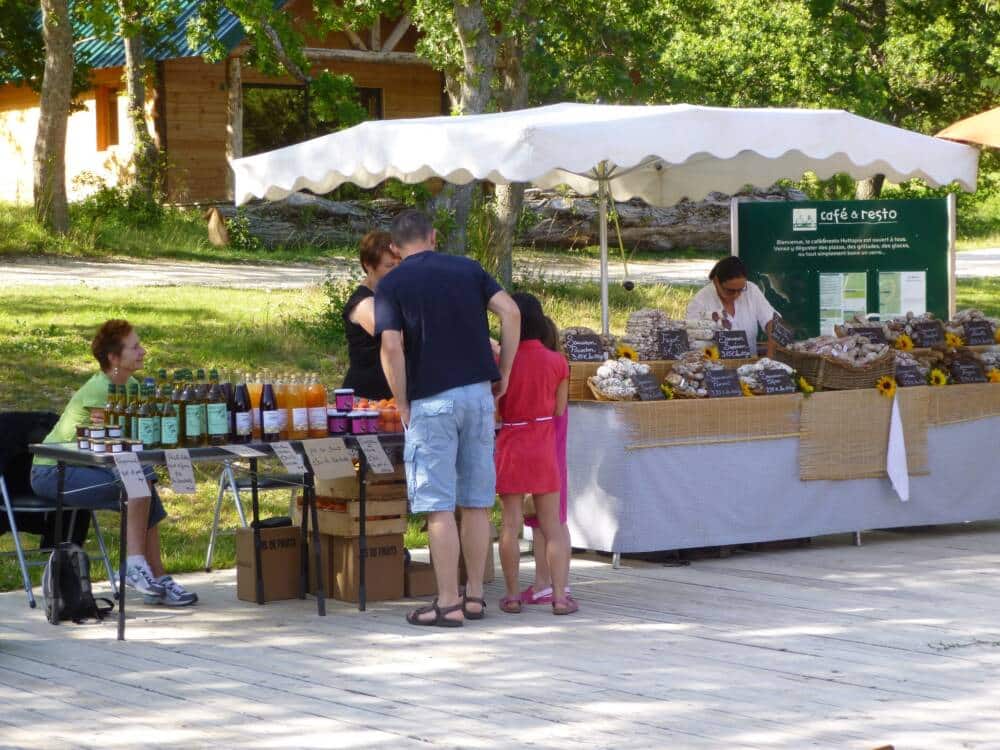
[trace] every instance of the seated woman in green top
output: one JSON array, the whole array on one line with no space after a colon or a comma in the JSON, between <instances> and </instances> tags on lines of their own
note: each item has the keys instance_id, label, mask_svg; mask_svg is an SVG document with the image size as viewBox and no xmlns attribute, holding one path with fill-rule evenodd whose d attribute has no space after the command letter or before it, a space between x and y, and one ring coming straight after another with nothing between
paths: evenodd
<instances>
[{"instance_id":1,"label":"seated woman in green top","mask_svg":"<svg viewBox=\"0 0 1000 750\"><path fill-rule=\"evenodd\" d=\"M76 425L90 423L95 412L102 412L107 398L109 384L124 385L135 381L131 376L142 368L145 352L133 327L126 320L109 320L103 324L92 341L91 350L101 368L72 396L59 421L43 442L48 443L75 443ZM126 585L144 594L146 604L163 604L169 606L186 606L197 602L197 595L186 590L165 573L161 557L157 524L167 516L154 485L156 475L147 467L149 481L149 498L130 500L128 504ZM66 499L67 506L94 509L119 510L121 491L116 470L111 468L67 465L65 471L64 492L72 492ZM54 461L35 457L31 475L32 488L38 496L55 500L57 493L57 469Z\"/></svg>"}]
</instances>

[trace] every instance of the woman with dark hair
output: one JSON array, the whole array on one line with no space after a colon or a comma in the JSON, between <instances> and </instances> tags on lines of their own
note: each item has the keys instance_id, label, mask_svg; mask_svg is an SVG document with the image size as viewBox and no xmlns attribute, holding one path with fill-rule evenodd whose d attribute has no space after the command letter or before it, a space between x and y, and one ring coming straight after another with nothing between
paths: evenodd
<instances>
[{"instance_id":1,"label":"woman with dark hair","mask_svg":"<svg viewBox=\"0 0 1000 750\"><path fill-rule=\"evenodd\" d=\"M725 328L745 331L752 347L757 338L759 330L766 332L776 312L757 285L748 280L748 272L743 262L737 256L729 256L716 263L709 275L710 283L694 295L687 308L687 319L709 317L722 321Z\"/></svg>"},{"instance_id":2,"label":"woman with dark hair","mask_svg":"<svg viewBox=\"0 0 1000 750\"><path fill-rule=\"evenodd\" d=\"M399 263L399 258L391 248L391 237L388 232L372 231L363 236L360 245L360 261L366 277L346 302L342 313L348 347L349 367L342 387L354 389L356 396L371 399L389 399L392 394L382 368L380 358L380 338L375 334L374 297L379 281Z\"/></svg>"},{"instance_id":3,"label":"woman with dark hair","mask_svg":"<svg viewBox=\"0 0 1000 750\"><path fill-rule=\"evenodd\" d=\"M101 326L91 344L91 351L101 368L71 398L56 425L42 442L49 443L71 443L76 440L76 425L91 423L94 418L103 418L103 407L107 401L109 385L121 386L136 383L133 374L142 369L145 350L132 326L126 320L109 320ZM148 467L149 497L128 500L126 585L143 594L145 603L178 607L194 604L198 598L167 575L162 562L157 524L167 516L154 485L155 473ZM70 493L68 504L79 508L119 510L121 490L116 469L88 466L65 466L64 493ZM53 460L35 457L30 480L33 491L40 497L56 500L58 488L57 468Z\"/></svg>"},{"instance_id":4,"label":"woman with dark hair","mask_svg":"<svg viewBox=\"0 0 1000 750\"><path fill-rule=\"evenodd\" d=\"M499 609L510 614L521 613L523 603L519 585L519 535L523 522L525 494L532 496L538 522L545 539L545 554L552 585L551 605L554 614L563 615L577 611L577 605L567 592L570 557L569 536L560 518L560 496L562 481L558 457L555 419L565 413L567 405L569 369L565 358L541 343L551 337L551 329L538 299L529 294L517 293L512 295L521 315L521 339L513 362L508 389L498 403L503 424L495 446L496 488L503 506L503 524L500 543L500 552L507 593L501 600Z\"/></svg>"}]
</instances>

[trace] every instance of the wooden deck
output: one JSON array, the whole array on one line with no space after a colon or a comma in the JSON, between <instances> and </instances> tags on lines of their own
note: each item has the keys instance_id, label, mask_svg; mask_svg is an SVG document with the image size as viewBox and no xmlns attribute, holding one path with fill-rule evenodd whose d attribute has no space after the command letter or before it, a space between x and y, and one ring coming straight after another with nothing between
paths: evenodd
<instances>
[{"instance_id":1,"label":"wooden deck","mask_svg":"<svg viewBox=\"0 0 1000 750\"><path fill-rule=\"evenodd\" d=\"M490 617L457 630L413 628L402 619L411 602L377 604L360 614L350 605L333 602L327 618L317 618L313 601L250 605L235 600L235 571L183 577L203 598L196 608L172 611L132 605L127 643L116 642L114 624L50 627L17 590L0 595L0 747L439 748L871 748L890 743L897 748L1000 748L1000 523L870 534L858 549L844 536L821 539L804 548L749 552L679 567L628 561L620 571L599 559L575 559L572 583L582 611L574 617L556 618L540 606L519 617L496 612L500 583L489 586Z\"/></svg>"}]
</instances>

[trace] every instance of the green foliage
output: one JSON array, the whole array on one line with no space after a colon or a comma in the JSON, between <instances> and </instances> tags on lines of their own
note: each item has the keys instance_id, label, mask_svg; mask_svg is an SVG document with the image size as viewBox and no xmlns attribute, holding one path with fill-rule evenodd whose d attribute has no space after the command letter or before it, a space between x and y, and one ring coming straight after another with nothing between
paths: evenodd
<instances>
[{"instance_id":1,"label":"green foliage","mask_svg":"<svg viewBox=\"0 0 1000 750\"><path fill-rule=\"evenodd\" d=\"M425 208L432 197L430 190L423 183L405 183L396 179L390 179L379 185L379 191L383 196L400 202L409 207Z\"/></svg>"},{"instance_id":2,"label":"green foliage","mask_svg":"<svg viewBox=\"0 0 1000 750\"><path fill-rule=\"evenodd\" d=\"M99 221L103 223L146 228L158 227L164 218L165 210L157 198L149 196L146 192L131 184L110 185L98 178L82 176L77 180L97 189L77 205L76 212L78 217L88 222L90 228Z\"/></svg>"},{"instance_id":3,"label":"green foliage","mask_svg":"<svg viewBox=\"0 0 1000 750\"><path fill-rule=\"evenodd\" d=\"M263 251L264 247L260 239L252 233L248 216L244 210L241 208L237 210L236 216L226 222L230 243L233 248L252 253L257 253Z\"/></svg>"},{"instance_id":4,"label":"green foliage","mask_svg":"<svg viewBox=\"0 0 1000 750\"><path fill-rule=\"evenodd\" d=\"M325 303L318 318L304 326L304 330L311 340L321 345L327 350L334 350L346 347L346 337L345 326L342 314L347 302L362 280L363 276L358 270L346 278L328 274L322 286L322 292Z\"/></svg>"}]
</instances>

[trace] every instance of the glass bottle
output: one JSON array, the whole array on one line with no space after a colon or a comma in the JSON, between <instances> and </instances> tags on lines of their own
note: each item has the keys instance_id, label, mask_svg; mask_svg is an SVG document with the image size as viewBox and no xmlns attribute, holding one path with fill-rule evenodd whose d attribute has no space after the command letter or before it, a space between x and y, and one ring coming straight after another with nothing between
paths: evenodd
<instances>
[{"instance_id":1,"label":"glass bottle","mask_svg":"<svg viewBox=\"0 0 1000 750\"><path fill-rule=\"evenodd\" d=\"M130 383L128 386L128 396L127 419L128 430L127 435L128 439L138 440L138 415L140 404L138 383Z\"/></svg>"},{"instance_id":2,"label":"glass bottle","mask_svg":"<svg viewBox=\"0 0 1000 750\"><path fill-rule=\"evenodd\" d=\"M314 373L310 375L306 392L309 424L309 438L321 438L328 436L327 419L327 394L326 389L318 380L318 375Z\"/></svg>"},{"instance_id":3,"label":"glass bottle","mask_svg":"<svg viewBox=\"0 0 1000 750\"><path fill-rule=\"evenodd\" d=\"M280 413L273 383L263 383L260 405L260 414L261 434L263 442L273 442L281 439L280 430Z\"/></svg>"},{"instance_id":4,"label":"glass bottle","mask_svg":"<svg viewBox=\"0 0 1000 750\"><path fill-rule=\"evenodd\" d=\"M155 381L148 379L141 388L142 399L140 403L136 418L137 422L137 438L132 438L142 441L144 449L152 449L159 446L160 440L158 425L158 416L155 408L154 399Z\"/></svg>"},{"instance_id":5,"label":"glass bottle","mask_svg":"<svg viewBox=\"0 0 1000 750\"><path fill-rule=\"evenodd\" d=\"M252 382L247 375L246 382L251 401L252 413L252 436L254 440L260 440L261 436L260 421L260 404L261 394L263 387L263 379L262 374L258 372Z\"/></svg>"},{"instance_id":6,"label":"glass bottle","mask_svg":"<svg viewBox=\"0 0 1000 750\"><path fill-rule=\"evenodd\" d=\"M118 406L117 415L117 424L122 430L123 438L128 429L127 418L127 409L128 403L127 386L123 384L118 386L118 397L117 402Z\"/></svg>"},{"instance_id":7,"label":"glass bottle","mask_svg":"<svg viewBox=\"0 0 1000 750\"><path fill-rule=\"evenodd\" d=\"M287 386L286 375L282 374L277 377L272 385L274 390L277 407L279 423L280 439L285 441L288 437L288 432L290 420L289 416L288 390Z\"/></svg>"},{"instance_id":8,"label":"glass bottle","mask_svg":"<svg viewBox=\"0 0 1000 750\"><path fill-rule=\"evenodd\" d=\"M251 398L245 375L234 390L233 399L233 408L234 424L233 441L237 443L250 443L253 438L253 425L254 421L252 415L253 410Z\"/></svg>"},{"instance_id":9,"label":"glass bottle","mask_svg":"<svg viewBox=\"0 0 1000 750\"><path fill-rule=\"evenodd\" d=\"M177 448L186 445L186 418L184 406L184 370L177 370L174 374L174 386L171 396L170 401L173 407L177 420Z\"/></svg>"},{"instance_id":10,"label":"glass bottle","mask_svg":"<svg viewBox=\"0 0 1000 750\"><path fill-rule=\"evenodd\" d=\"M292 376L287 387L287 396L289 404L289 422L288 435L290 439L297 440L307 439L309 432L309 422L306 395L306 385L296 376Z\"/></svg>"},{"instance_id":11,"label":"glass bottle","mask_svg":"<svg viewBox=\"0 0 1000 750\"><path fill-rule=\"evenodd\" d=\"M182 400L185 417L185 444L188 448L204 445L206 433L205 426L202 421L204 409L204 404L200 399L198 385L194 380L187 380L182 395ZM190 376L190 371L185 373Z\"/></svg>"},{"instance_id":12,"label":"glass bottle","mask_svg":"<svg viewBox=\"0 0 1000 750\"><path fill-rule=\"evenodd\" d=\"M210 373L210 384L205 399L207 423L207 440L210 445L223 445L227 443L229 438L229 424L227 404L219 380L218 370L212 369Z\"/></svg>"},{"instance_id":13,"label":"glass bottle","mask_svg":"<svg viewBox=\"0 0 1000 750\"><path fill-rule=\"evenodd\" d=\"M108 392L107 401L103 411L103 424L108 426L117 424L117 389L115 384L110 383L107 390Z\"/></svg>"},{"instance_id":14,"label":"glass bottle","mask_svg":"<svg viewBox=\"0 0 1000 750\"><path fill-rule=\"evenodd\" d=\"M160 418L161 422L161 435L160 443L162 448L167 449L179 448L180 422L178 415L178 411L172 399L169 398L163 402Z\"/></svg>"}]
</instances>

